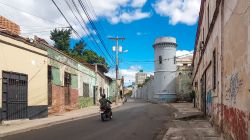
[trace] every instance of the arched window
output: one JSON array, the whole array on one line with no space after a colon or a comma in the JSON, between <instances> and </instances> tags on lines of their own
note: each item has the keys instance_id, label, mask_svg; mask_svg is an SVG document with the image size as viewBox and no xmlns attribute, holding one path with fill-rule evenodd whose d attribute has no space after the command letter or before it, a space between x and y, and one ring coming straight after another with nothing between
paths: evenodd
<instances>
[{"instance_id":1,"label":"arched window","mask_svg":"<svg viewBox=\"0 0 250 140\"><path fill-rule=\"evenodd\" d=\"M159 64L162 64L162 56L159 56Z\"/></svg>"}]
</instances>

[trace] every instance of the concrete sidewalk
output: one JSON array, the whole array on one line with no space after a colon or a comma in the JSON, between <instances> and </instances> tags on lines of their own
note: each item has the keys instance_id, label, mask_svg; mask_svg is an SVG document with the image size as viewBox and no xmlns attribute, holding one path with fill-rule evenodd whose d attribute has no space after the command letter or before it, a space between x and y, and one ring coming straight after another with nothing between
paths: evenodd
<instances>
[{"instance_id":1,"label":"concrete sidewalk","mask_svg":"<svg viewBox=\"0 0 250 140\"><path fill-rule=\"evenodd\" d=\"M36 129L47 127L53 125L67 122L80 119L91 117L99 114L99 106L92 106L90 107L83 108L81 109L75 110L61 114L54 115L50 115L48 118L44 118L31 120L23 120L11 121L3 122L2 126L1 124L0 127L0 137L5 137L3 136L11 135ZM117 105L112 105L112 108L116 108L122 105L122 103L118 103Z\"/></svg>"},{"instance_id":2,"label":"concrete sidewalk","mask_svg":"<svg viewBox=\"0 0 250 140\"><path fill-rule=\"evenodd\" d=\"M174 103L169 105L173 106L177 111L177 113L175 113L175 120L173 120L170 127L166 133L163 138L163 140L223 140L221 137L215 130L211 125L207 119L202 118L203 113L198 110L199 109L193 108L193 104L189 103Z\"/></svg>"}]
</instances>

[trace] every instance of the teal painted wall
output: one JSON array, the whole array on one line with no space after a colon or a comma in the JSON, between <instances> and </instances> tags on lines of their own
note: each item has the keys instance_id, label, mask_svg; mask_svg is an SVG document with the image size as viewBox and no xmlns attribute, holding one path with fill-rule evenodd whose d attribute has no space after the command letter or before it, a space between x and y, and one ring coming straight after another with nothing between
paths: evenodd
<instances>
[{"instance_id":1,"label":"teal painted wall","mask_svg":"<svg viewBox=\"0 0 250 140\"><path fill-rule=\"evenodd\" d=\"M81 64L78 64L78 70L91 77L95 78L96 77L96 73L92 70Z\"/></svg>"},{"instance_id":2,"label":"teal painted wall","mask_svg":"<svg viewBox=\"0 0 250 140\"><path fill-rule=\"evenodd\" d=\"M71 75L71 88L77 89L78 87L78 76L76 75Z\"/></svg>"},{"instance_id":3,"label":"teal painted wall","mask_svg":"<svg viewBox=\"0 0 250 140\"><path fill-rule=\"evenodd\" d=\"M52 68L52 83L55 85L62 85L62 80L60 78L60 72L59 68L53 67Z\"/></svg>"},{"instance_id":4,"label":"teal painted wall","mask_svg":"<svg viewBox=\"0 0 250 140\"><path fill-rule=\"evenodd\" d=\"M49 57L61 62L65 64L67 64L72 67L76 69L78 68L78 63L75 61L71 59L70 59L64 55L59 53L59 52L56 51L50 48L47 49L48 55ZM57 66L58 68L58 64L53 63L53 61L50 62L52 66Z\"/></svg>"}]
</instances>

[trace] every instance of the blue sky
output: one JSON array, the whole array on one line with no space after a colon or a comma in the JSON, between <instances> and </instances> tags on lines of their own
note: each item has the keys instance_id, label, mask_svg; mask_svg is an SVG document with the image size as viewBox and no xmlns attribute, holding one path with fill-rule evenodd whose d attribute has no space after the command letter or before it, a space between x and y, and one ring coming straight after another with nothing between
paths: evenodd
<instances>
[{"instance_id":1,"label":"blue sky","mask_svg":"<svg viewBox=\"0 0 250 140\"><path fill-rule=\"evenodd\" d=\"M141 66L145 71L153 71L154 67L153 68L153 63L135 63L129 61L135 61L154 60L154 50L152 46L153 42L157 37L166 36L171 36L176 38L178 45L177 50L183 50L192 51L194 47L194 43L195 39L197 24L192 25L188 25L181 23L175 24L177 25L172 25L168 23L169 19L168 17L163 17L159 15L152 11L150 18L140 20L129 23L124 23L112 24L105 20L101 20L101 23L104 29L104 31L102 35L107 47L114 57L114 52L112 52L112 48L115 44L115 42L108 39L109 36L117 36L126 38L127 39L118 43L123 47L123 50L128 50L128 52L120 54L120 68L129 68L130 66L137 65ZM88 46L94 46L88 41L89 40L86 36L84 39L88 42Z\"/></svg>"},{"instance_id":2,"label":"blue sky","mask_svg":"<svg viewBox=\"0 0 250 140\"><path fill-rule=\"evenodd\" d=\"M108 47L110 52L114 55L111 49L115 44L115 42L107 39L108 36L114 36L125 37L127 40L120 42L120 45L123 46L123 50L128 50L128 52L120 54L120 64L119 66L121 75L128 79L125 82L129 83L133 82L133 78L134 73L142 69L147 73L152 74L154 70L154 64L149 62L130 62L133 61L150 61L154 59L154 51L152 45L154 41L157 37L166 36L171 36L176 38L178 45L177 50L181 51L180 54L181 56L184 52L183 51L192 51L194 47L194 43L195 39L197 24L197 19L191 23L188 21L177 21L175 24L171 23L171 16L165 16L156 11L154 8L155 1L146 1L145 5L141 9L142 12L147 12L151 15L148 17L130 22L119 22L115 24L111 22L105 18L101 18L95 22L100 22L104 29L104 32L101 32L104 40ZM114 68L112 63L111 68L109 75L114 77ZM89 38L84 38L87 40Z\"/></svg>"},{"instance_id":3,"label":"blue sky","mask_svg":"<svg viewBox=\"0 0 250 140\"><path fill-rule=\"evenodd\" d=\"M115 36L124 37L127 39L119 44L123 46L123 50L128 50L128 52L120 54L120 74L125 77L125 82L128 84L134 81L134 77L135 73L142 69L152 75L154 71L153 63L141 63L128 62L131 61L144 61L153 60L154 56L152 45L155 39L162 36L169 36L176 37L178 45L177 51L177 55L181 55L185 53L189 53L193 50L199 12L200 2L202 0L83 0L84 5L86 6L91 18L96 25L106 45L109 52L114 56L114 52L112 52L112 48L115 44L115 42L107 39L110 36ZM1 0L0 5L0 12L2 16L4 16L20 25L21 29L21 35L27 37L31 38L35 35L46 39L49 43L53 44L49 37L51 29L69 26L65 20L53 4L51 0ZM79 23L73 15L66 1L56 0L55 1L58 5L72 26L87 43L88 47L97 48L91 44L93 39L86 37L91 34L96 37L94 30L92 29L84 12L81 8L78 0L75 0L77 6L80 10L80 14L77 14L72 1L67 1L71 7L72 7L78 18L82 17L85 22L81 22ZM72 34L71 44L72 46L77 39L76 35ZM111 69L108 75L112 77L115 75L113 67ZM86 32L80 27L82 26L88 32ZM101 25L105 29L101 31ZM110 66L115 65L108 62ZM99 51L98 54L102 55ZM97 38L95 39L99 42Z\"/></svg>"}]
</instances>

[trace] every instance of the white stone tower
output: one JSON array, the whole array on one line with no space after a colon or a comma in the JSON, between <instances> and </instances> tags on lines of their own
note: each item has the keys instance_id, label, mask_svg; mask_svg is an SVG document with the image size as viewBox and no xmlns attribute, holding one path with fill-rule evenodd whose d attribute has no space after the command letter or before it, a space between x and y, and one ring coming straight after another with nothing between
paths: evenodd
<instances>
[{"instance_id":1,"label":"white stone tower","mask_svg":"<svg viewBox=\"0 0 250 140\"><path fill-rule=\"evenodd\" d=\"M159 101L166 102L174 102L176 99L175 87L176 81L175 83L176 73L176 63L175 65L176 49L177 45L176 42L176 38L170 37L161 37L156 39L153 46L154 48L154 57L155 63L154 61L155 66L154 79L154 99Z\"/></svg>"}]
</instances>

